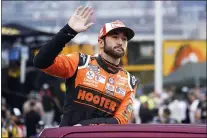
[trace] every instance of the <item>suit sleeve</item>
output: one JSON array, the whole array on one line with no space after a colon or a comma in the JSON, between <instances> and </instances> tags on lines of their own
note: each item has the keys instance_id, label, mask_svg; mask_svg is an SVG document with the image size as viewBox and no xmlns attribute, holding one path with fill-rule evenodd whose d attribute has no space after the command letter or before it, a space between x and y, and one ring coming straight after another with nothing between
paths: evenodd
<instances>
[{"instance_id":1,"label":"suit sleeve","mask_svg":"<svg viewBox=\"0 0 207 138\"><path fill-rule=\"evenodd\" d=\"M133 109L133 101L135 93L134 91L129 91L131 92L128 92L126 96L122 102L120 106L117 110L114 115L114 118L116 118L118 122L118 124L127 124L129 121L131 117Z\"/></svg>"},{"instance_id":2,"label":"suit sleeve","mask_svg":"<svg viewBox=\"0 0 207 138\"><path fill-rule=\"evenodd\" d=\"M77 35L77 32L76 32L67 24L50 40L40 48L40 50L36 56L34 58L34 62L33 60L35 67L36 67L40 69L45 69L52 65L53 64L55 60L57 61L62 60L67 58L59 57L56 59L56 58L58 55L62 50L66 43L67 43L73 38Z\"/></svg>"},{"instance_id":3,"label":"suit sleeve","mask_svg":"<svg viewBox=\"0 0 207 138\"><path fill-rule=\"evenodd\" d=\"M134 100L135 96L135 92L138 86L138 85L140 82L138 78L132 75L131 76L128 72L128 77L129 81L128 83L129 87L129 91L125 97L121 104L117 110L114 115L114 118L116 118L119 124L127 124L131 118L133 109Z\"/></svg>"},{"instance_id":4,"label":"suit sleeve","mask_svg":"<svg viewBox=\"0 0 207 138\"><path fill-rule=\"evenodd\" d=\"M74 53L66 55L61 54L63 55L58 55L55 59L52 65L51 64L48 68L44 69L39 69L42 71L50 75L62 78L69 78L73 76L77 69L79 61L79 54L77 53Z\"/></svg>"}]
</instances>

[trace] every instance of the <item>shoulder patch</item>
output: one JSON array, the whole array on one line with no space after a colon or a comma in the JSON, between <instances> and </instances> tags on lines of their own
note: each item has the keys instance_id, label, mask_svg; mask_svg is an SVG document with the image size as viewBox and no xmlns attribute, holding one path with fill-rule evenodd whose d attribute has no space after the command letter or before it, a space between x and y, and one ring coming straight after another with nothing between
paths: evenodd
<instances>
[{"instance_id":1,"label":"shoulder patch","mask_svg":"<svg viewBox=\"0 0 207 138\"><path fill-rule=\"evenodd\" d=\"M87 58L88 56L82 53L79 53L79 66L81 66L85 65L85 64L87 60Z\"/></svg>"},{"instance_id":2,"label":"shoulder patch","mask_svg":"<svg viewBox=\"0 0 207 138\"><path fill-rule=\"evenodd\" d=\"M84 53L79 53L79 62L78 66L79 68L83 68L83 67L87 66L88 63L90 58L90 55L82 54Z\"/></svg>"},{"instance_id":3,"label":"shoulder patch","mask_svg":"<svg viewBox=\"0 0 207 138\"><path fill-rule=\"evenodd\" d=\"M127 73L129 74L129 84L132 90L136 87L135 86L139 84L140 82L140 80L136 77L135 76L130 74L131 73Z\"/></svg>"}]
</instances>

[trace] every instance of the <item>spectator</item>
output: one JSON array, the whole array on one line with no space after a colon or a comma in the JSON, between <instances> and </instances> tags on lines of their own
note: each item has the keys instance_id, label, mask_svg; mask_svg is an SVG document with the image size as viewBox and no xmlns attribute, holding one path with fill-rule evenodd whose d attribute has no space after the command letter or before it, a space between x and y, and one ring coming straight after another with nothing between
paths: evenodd
<instances>
[{"instance_id":1,"label":"spectator","mask_svg":"<svg viewBox=\"0 0 207 138\"><path fill-rule=\"evenodd\" d=\"M9 121L6 128L8 131L8 137L17 137L21 138L25 137L25 129L20 122L21 117L21 113L19 109L17 108L13 108L11 112L10 120Z\"/></svg>"},{"instance_id":2,"label":"spectator","mask_svg":"<svg viewBox=\"0 0 207 138\"><path fill-rule=\"evenodd\" d=\"M23 105L23 113L24 115L28 112L30 111L30 106L31 102L35 102L36 103L34 108L36 112L38 112L41 117L44 115L43 105L42 105L40 96L36 93L32 91L29 95L28 98L28 99Z\"/></svg>"},{"instance_id":3,"label":"spectator","mask_svg":"<svg viewBox=\"0 0 207 138\"><path fill-rule=\"evenodd\" d=\"M201 90L201 100L198 106L199 110L200 108L201 116L201 123L207 124L205 123L207 123L207 102L206 93L206 89L202 89L204 90Z\"/></svg>"},{"instance_id":4,"label":"spectator","mask_svg":"<svg viewBox=\"0 0 207 138\"><path fill-rule=\"evenodd\" d=\"M36 103L35 101L31 101L30 103L28 112L26 112L25 117L25 123L27 130L27 137L36 136L37 132L36 131L36 127L41 118L39 114L36 109Z\"/></svg>"},{"instance_id":5,"label":"spectator","mask_svg":"<svg viewBox=\"0 0 207 138\"><path fill-rule=\"evenodd\" d=\"M54 120L55 110L54 111L55 103L53 100L52 93L50 89L48 84L43 84L43 88L40 92L41 97L42 95L42 101L44 112L44 114L42 120L44 121L45 125L49 127L50 125L51 127Z\"/></svg>"},{"instance_id":6,"label":"spectator","mask_svg":"<svg viewBox=\"0 0 207 138\"><path fill-rule=\"evenodd\" d=\"M200 112L198 107L199 103L199 101L196 97L196 95L194 91L192 90L191 90L188 95L189 101L190 101L189 108L189 114L188 112L189 115L190 123L198 123L198 122L200 119Z\"/></svg>"},{"instance_id":7,"label":"spectator","mask_svg":"<svg viewBox=\"0 0 207 138\"><path fill-rule=\"evenodd\" d=\"M180 122L186 118L186 116L185 112L187 108L187 103L186 105L185 101L181 100L180 97L176 96L177 97L173 97L173 101L170 103L169 103L168 107L171 113L171 116L170 117L175 119L179 122Z\"/></svg>"},{"instance_id":8,"label":"spectator","mask_svg":"<svg viewBox=\"0 0 207 138\"><path fill-rule=\"evenodd\" d=\"M149 105L147 101L143 103L142 103L140 107L140 111L139 114L141 121L141 123L147 123L151 122L151 121L153 117L153 112L149 109Z\"/></svg>"},{"instance_id":9,"label":"spectator","mask_svg":"<svg viewBox=\"0 0 207 138\"><path fill-rule=\"evenodd\" d=\"M166 124L170 124L179 123L174 119L170 118L171 113L169 109L167 108L166 107L163 111L163 112L162 116L158 116L154 117L152 123L159 123Z\"/></svg>"}]
</instances>

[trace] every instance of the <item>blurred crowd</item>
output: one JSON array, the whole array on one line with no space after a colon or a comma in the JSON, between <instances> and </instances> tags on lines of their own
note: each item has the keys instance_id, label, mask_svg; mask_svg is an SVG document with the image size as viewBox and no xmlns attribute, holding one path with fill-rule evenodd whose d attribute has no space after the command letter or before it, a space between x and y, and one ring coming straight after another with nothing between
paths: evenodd
<instances>
[{"instance_id":1,"label":"blurred crowd","mask_svg":"<svg viewBox=\"0 0 207 138\"><path fill-rule=\"evenodd\" d=\"M4 97L2 97L2 104L1 102L2 110L1 109L2 116L2 137L25 137L38 136L38 135L44 128L51 127L57 127L60 122L61 110L61 106L59 100L53 94L50 88L49 84L44 83L46 84L43 84L42 88L39 92L35 91L31 91L29 95L28 94L27 99L22 106L22 109L16 108L11 108L11 107Z\"/></svg>"},{"instance_id":2,"label":"blurred crowd","mask_svg":"<svg viewBox=\"0 0 207 138\"><path fill-rule=\"evenodd\" d=\"M156 123L167 124L179 124L183 123L190 124L207 124L207 117L206 104L207 106L206 91L207 91L206 87L202 88L193 88L183 87L181 93L176 92L175 86L165 90L160 95L154 92L147 94L149 95L144 94L138 95L136 99L134 99L133 115L130 123L139 124L149 123L152 124ZM39 92L32 91L28 96L27 101L23 104L22 109L14 108L10 108L9 104L3 96L2 101L2 112L2 137L24 137L37 136L44 128L53 127L57 127L60 121L61 115L61 106L59 101L52 93L48 84L43 84L42 88Z\"/></svg>"},{"instance_id":3,"label":"blurred crowd","mask_svg":"<svg viewBox=\"0 0 207 138\"><path fill-rule=\"evenodd\" d=\"M188 124L206 124L207 122L207 110L206 87L200 88L193 88L183 87L181 91L182 92L177 92L175 86L173 86L169 88L164 90L163 93L159 94L153 92L147 95L139 95L137 99L135 99L134 110L133 119L132 117L131 123L137 123L135 124L146 123L160 123L164 124L173 123L179 124L183 123Z\"/></svg>"}]
</instances>

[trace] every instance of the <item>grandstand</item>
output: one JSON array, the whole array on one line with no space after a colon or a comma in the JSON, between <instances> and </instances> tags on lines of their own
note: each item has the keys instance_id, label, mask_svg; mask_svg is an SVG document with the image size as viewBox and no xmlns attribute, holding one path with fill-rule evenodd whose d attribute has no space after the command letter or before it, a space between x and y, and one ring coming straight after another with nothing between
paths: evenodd
<instances>
[{"instance_id":1,"label":"grandstand","mask_svg":"<svg viewBox=\"0 0 207 138\"><path fill-rule=\"evenodd\" d=\"M26 25L39 29L51 32L57 32L67 21L73 10L79 5L92 5L96 12L95 12L93 21L95 25L85 33L93 38L91 39L96 39L98 33L103 24L103 23L118 19L122 21L126 24L130 26L135 30L136 34L134 40L145 39L153 39L154 31L154 1L112 1L109 3L102 1L62 1L58 2L44 1L40 5L38 1L2 1L2 14L3 24L9 22L19 22ZM186 39L193 38L197 37L198 39L202 38L204 39L203 33L204 29L201 29L201 24L205 22L206 16L206 10L205 1L164 1L163 4L164 9L163 26L164 39L169 39L173 38Z\"/></svg>"}]
</instances>

